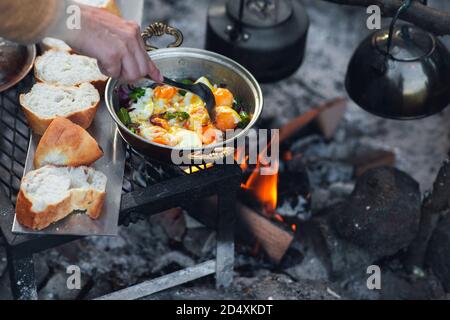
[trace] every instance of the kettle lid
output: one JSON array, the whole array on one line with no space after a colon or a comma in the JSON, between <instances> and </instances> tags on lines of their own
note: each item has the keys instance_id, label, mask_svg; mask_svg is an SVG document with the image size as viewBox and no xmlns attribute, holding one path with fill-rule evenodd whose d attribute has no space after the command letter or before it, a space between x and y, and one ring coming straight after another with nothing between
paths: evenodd
<instances>
[{"instance_id":1,"label":"kettle lid","mask_svg":"<svg viewBox=\"0 0 450 320\"><path fill-rule=\"evenodd\" d=\"M393 59L399 61L417 61L431 55L434 51L436 47L436 40L435 36L421 29L411 25L395 26L391 41L389 45L389 30L385 29L379 32L374 34L372 41L374 46L383 53Z\"/></svg>"}]
</instances>

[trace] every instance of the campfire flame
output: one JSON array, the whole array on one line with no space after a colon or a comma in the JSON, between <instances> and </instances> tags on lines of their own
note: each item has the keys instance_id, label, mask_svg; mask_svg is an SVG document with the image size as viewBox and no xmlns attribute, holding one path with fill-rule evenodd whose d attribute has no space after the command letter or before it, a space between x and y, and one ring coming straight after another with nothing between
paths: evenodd
<instances>
[{"instance_id":1,"label":"campfire flame","mask_svg":"<svg viewBox=\"0 0 450 320\"><path fill-rule=\"evenodd\" d=\"M271 141L267 146L265 150L261 151L258 157L257 164L248 179L241 187L246 190L256 198L262 204L264 213L268 216L271 217L276 215L276 210L278 202L278 190L279 168L279 160L277 160L272 171L274 173L270 175L265 175L261 174L262 170L267 162L264 157L271 145ZM248 157L244 159L241 165L242 170L247 170L249 166L247 165ZM239 149L236 156L241 156ZM285 222L280 215L281 222Z\"/></svg>"}]
</instances>

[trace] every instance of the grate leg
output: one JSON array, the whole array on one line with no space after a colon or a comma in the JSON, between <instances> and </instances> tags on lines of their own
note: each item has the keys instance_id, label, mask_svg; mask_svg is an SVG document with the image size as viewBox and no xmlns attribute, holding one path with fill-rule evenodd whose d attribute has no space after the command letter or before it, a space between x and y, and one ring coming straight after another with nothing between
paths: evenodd
<instances>
[{"instance_id":1,"label":"grate leg","mask_svg":"<svg viewBox=\"0 0 450 320\"><path fill-rule=\"evenodd\" d=\"M20 256L16 255L13 248L8 248L7 252L7 256L10 279L11 284L11 288L14 299L19 300L38 300L37 291L35 278L34 261L32 255Z\"/></svg>"},{"instance_id":2,"label":"grate leg","mask_svg":"<svg viewBox=\"0 0 450 320\"><path fill-rule=\"evenodd\" d=\"M235 213L235 209L237 189L230 185L219 188L218 200L217 231L216 265L216 285L217 289L222 289L227 288L232 284L234 267L234 233Z\"/></svg>"}]
</instances>

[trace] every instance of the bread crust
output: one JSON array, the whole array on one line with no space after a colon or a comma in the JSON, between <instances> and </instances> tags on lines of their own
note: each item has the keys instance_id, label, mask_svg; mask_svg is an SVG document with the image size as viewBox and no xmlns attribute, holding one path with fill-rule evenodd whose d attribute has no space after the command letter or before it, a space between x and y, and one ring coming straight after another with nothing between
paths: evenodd
<instances>
[{"instance_id":1,"label":"bread crust","mask_svg":"<svg viewBox=\"0 0 450 320\"><path fill-rule=\"evenodd\" d=\"M42 212L34 212L32 209L32 204L25 194L22 189L20 189L16 204L16 216L19 223L24 226L33 230L42 230L46 228L52 224L63 219L72 213L71 206L71 197L67 197L59 203L54 205L49 206Z\"/></svg>"},{"instance_id":2,"label":"bread crust","mask_svg":"<svg viewBox=\"0 0 450 320\"><path fill-rule=\"evenodd\" d=\"M48 118L41 118L27 107L24 102L25 94L21 94L19 100L26 117L28 124L32 128L33 132L37 134L42 136L56 117ZM94 105L85 109L71 113L63 117L80 126L84 129L86 129L90 127L94 119L101 101L99 101Z\"/></svg>"},{"instance_id":3,"label":"bread crust","mask_svg":"<svg viewBox=\"0 0 450 320\"><path fill-rule=\"evenodd\" d=\"M111 13L120 17L121 17L121 12L115 0L109 0L104 8L106 10Z\"/></svg>"},{"instance_id":4,"label":"bread crust","mask_svg":"<svg viewBox=\"0 0 450 320\"><path fill-rule=\"evenodd\" d=\"M97 220L101 215L106 196L106 192L102 192L94 189L73 189L68 192L68 196L58 203L47 206L44 211L38 212L32 210L32 203L21 186L16 203L16 218L20 224L30 229L38 231L42 230L59 221L65 218L77 210L86 211L86 213L90 219Z\"/></svg>"},{"instance_id":5,"label":"bread crust","mask_svg":"<svg viewBox=\"0 0 450 320\"><path fill-rule=\"evenodd\" d=\"M89 166L102 157L103 153L96 140L84 129L80 126L65 118L61 117L57 117L49 126L40 141L35 153L34 162L35 170L45 165L60 165L72 167ZM64 163L49 163L47 159L47 155L58 154L65 158Z\"/></svg>"}]
</instances>

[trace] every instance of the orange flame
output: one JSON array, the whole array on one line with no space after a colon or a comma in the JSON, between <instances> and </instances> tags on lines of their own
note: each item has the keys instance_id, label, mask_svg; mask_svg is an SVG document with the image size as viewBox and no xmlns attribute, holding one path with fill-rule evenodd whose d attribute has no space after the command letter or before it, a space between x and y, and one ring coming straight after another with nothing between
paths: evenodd
<instances>
[{"instance_id":1,"label":"orange flame","mask_svg":"<svg viewBox=\"0 0 450 320\"><path fill-rule=\"evenodd\" d=\"M278 193L279 165L278 161L274 165L274 174L270 175L261 175L261 169L264 165L265 162L263 158L263 153L267 150L264 150L258 158L258 162L255 169L250 176L246 183L242 184L242 188L249 191L253 196L257 198L264 207L265 210L268 215L273 215L277 207L278 197ZM247 167L247 164L244 166Z\"/></svg>"}]
</instances>

